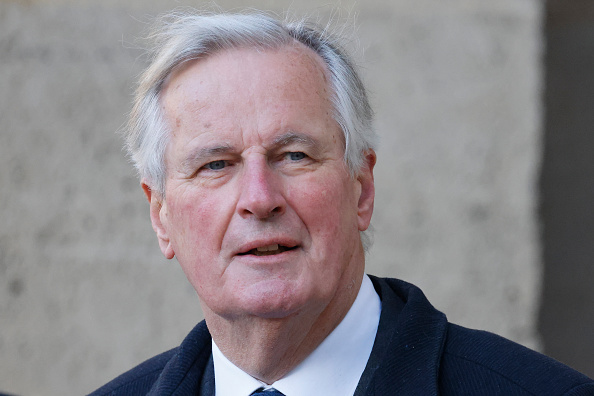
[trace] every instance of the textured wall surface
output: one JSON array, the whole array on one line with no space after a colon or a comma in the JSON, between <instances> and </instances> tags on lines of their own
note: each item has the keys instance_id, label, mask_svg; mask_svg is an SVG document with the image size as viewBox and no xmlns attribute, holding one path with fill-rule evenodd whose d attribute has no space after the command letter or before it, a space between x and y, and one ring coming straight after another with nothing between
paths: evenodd
<instances>
[{"instance_id":1,"label":"textured wall surface","mask_svg":"<svg viewBox=\"0 0 594 396\"><path fill-rule=\"evenodd\" d=\"M121 142L115 132L124 123L135 78L145 64L133 39L144 27L145 17L167 9L172 3L158 0L126 2L98 1L3 1L0 10L0 390L29 395L81 394L89 391L142 360L177 344L201 316L196 296L176 262L162 258L148 219L148 206L121 149ZM368 259L368 272L404 278L423 287L432 302L457 323L494 331L531 346L539 345L534 326L540 280L535 189L540 154L541 2L536 0L505 0L494 2L475 0L402 0L342 1L337 13L315 1L257 1L220 1L221 8L252 6L281 11L290 6L294 14L311 13L351 20L356 15L357 52L377 115L376 126L381 138L376 176L375 246Z\"/></svg>"}]
</instances>

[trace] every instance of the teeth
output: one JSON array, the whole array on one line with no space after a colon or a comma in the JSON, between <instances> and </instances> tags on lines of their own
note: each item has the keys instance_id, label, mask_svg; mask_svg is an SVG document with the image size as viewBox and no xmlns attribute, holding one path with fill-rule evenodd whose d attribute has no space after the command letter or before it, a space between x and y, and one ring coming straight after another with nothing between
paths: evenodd
<instances>
[{"instance_id":1,"label":"teeth","mask_svg":"<svg viewBox=\"0 0 594 396\"><path fill-rule=\"evenodd\" d=\"M279 247L278 244L273 244L275 245L271 245L262 247L258 247L257 250L258 252L262 252L273 251L278 250Z\"/></svg>"}]
</instances>

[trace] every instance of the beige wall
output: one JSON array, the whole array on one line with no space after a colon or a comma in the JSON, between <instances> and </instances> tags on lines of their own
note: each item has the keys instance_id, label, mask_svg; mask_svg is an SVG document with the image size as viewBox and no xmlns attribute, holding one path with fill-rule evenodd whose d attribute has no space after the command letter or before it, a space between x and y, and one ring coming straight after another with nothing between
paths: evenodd
<instances>
[{"instance_id":1,"label":"beige wall","mask_svg":"<svg viewBox=\"0 0 594 396\"><path fill-rule=\"evenodd\" d=\"M148 219L148 205L120 148L121 143L115 132L126 119L134 78L145 64L134 42L147 16L184 2L150 1L103 1L55 2L49 1L5 1L0 3L0 390L29 395L83 394L151 355L176 345L201 316L196 296L175 262L167 262L160 253ZM536 347L535 317L540 281L535 188L540 155L541 25L542 2L535 0L504 0L490 3L479 0L375 0L354 2L343 0L333 18L356 19L357 53L377 116L376 126L381 139L378 153L375 246L367 261L369 273L399 277L422 286L433 303L455 322L496 332ZM252 6L282 11L288 7L298 16L305 12L329 16L328 2L259 1L220 1L221 8Z\"/></svg>"}]
</instances>

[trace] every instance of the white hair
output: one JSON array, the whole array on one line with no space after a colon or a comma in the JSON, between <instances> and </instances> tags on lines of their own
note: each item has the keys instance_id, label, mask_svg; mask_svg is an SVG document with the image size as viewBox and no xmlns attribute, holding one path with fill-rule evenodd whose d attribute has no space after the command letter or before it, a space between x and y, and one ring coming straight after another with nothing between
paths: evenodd
<instances>
[{"instance_id":1,"label":"white hair","mask_svg":"<svg viewBox=\"0 0 594 396\"><path fill-rule=\"evenodd\" d=\"M170 134L160 106L160 94L167 78L178 66L190 60L203 59L217 52L235 48L276 49L299 42L318 54L327 68L330 81L331 99L334 109L333 117L340 127L344 135L345 148L344 159L352 176L356 175L364 164L366 152L374 147L376 138L372 126L373 113L368 101L365 88L354 67L353 63L336 38L326 30L302 20L297 22L282 22L264 13L228 14L223 13L205 15L175 12L164 16L158 22L158 26L149 37L155 43L150 53L152 62L141 76L136 93L134 104L127 126L124 131L128 153L140 176L153 191L165 198L165 184L166 176L165 153ZM368 238L363 234L364 246Z\"/></svg>"}]
</instances>

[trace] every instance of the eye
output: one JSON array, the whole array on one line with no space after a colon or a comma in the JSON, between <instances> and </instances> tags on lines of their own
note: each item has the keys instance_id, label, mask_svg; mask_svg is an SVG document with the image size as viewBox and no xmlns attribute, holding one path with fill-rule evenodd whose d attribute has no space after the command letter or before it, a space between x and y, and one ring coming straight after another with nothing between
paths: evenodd
<instances>
[{"instance_id":1,"label":"eye","mask_svg":"<svg viewBox=\"0 0 594 396\"><path fill-rule=\"evenodd\" d=\"M303 159L306 158L306 154L305 154L302 152L290 152L286 154L291 161L298 161Z\"/></svg>"},{"instance_id":2,"label":"eye","mask_svg":"<svg viewBox=\"0 0 594 396\"><path fill-rule=\"evenodd\" d=\"M215 160L217 161L213 161L205 165L204 167L209 170L220 170L226 167L227 165L227 161L223 160Z\"/></svg>"}]
</instances>

